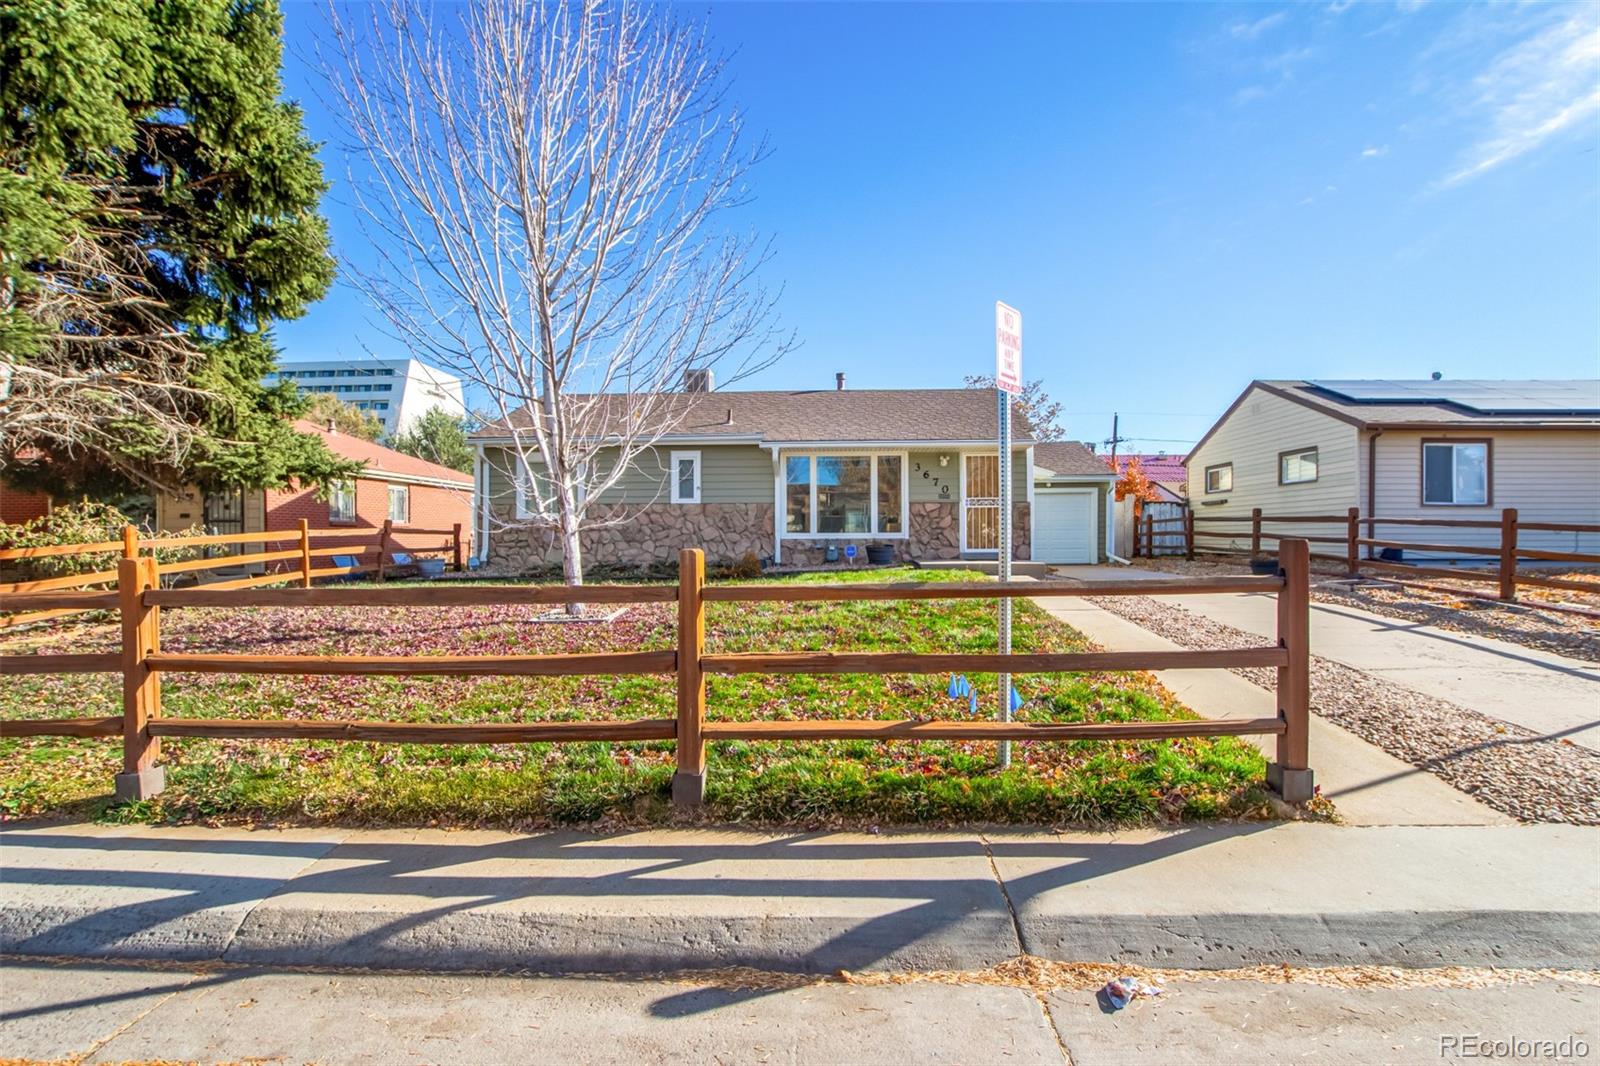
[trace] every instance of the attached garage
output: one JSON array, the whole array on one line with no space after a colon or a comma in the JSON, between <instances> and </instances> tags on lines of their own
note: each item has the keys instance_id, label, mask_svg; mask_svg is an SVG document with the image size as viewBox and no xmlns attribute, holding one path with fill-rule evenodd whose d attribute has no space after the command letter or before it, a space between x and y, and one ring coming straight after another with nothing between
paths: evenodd
<instances>
[{"instance_id":1,"label":"attached garage","mask_svg":"<svg viewBox=\"0 0 1600 1066\"><path fill-rule=\"evenodd\" d=\"M1033 557L1035 561L1057 564L1090 564L1098 562L1099 546L1097 491L1092 488L1052 488L1035 489Z\"/></svg>"},{"instance_id":2,"label":"attached garage","mask_svg":"<svg viewBox=\"0 0 1600 1066\"><path fill-rule=\"evenodd\" d=\"M1035 445L1032 513L1031 558L1039 562L1066 565L1096 564L1106 560L1106 523L1110 513L1109 498L1115 479L1106 460L1079 442L1049 442Z\"/></svg>"}]
</instances>

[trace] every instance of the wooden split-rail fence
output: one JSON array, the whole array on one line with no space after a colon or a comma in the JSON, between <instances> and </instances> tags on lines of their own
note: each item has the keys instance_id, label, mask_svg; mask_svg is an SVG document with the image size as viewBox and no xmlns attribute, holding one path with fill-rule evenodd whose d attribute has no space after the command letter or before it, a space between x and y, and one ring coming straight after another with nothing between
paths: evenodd
<instances>
[{"instance_id":1,"label":"wooden split-rail fence","mask_svg":"<svg viewBox=\"0 0 1600 1066\"><path fill-rule=\"evenodd\" d=\"M1179 515L1162 518L1146 513L1135 531L1135 555L1183 554L1192 559L1196 551L1264 557L1267 546L1290 537L1312 544L1312 558L1342 564L1345 576L1375 575L1392 584L1445 591L1464 598L1516 602L1519 586L1600 594L1600 582L1588 582L1518 569L1521 562L1560 562L1582 567L1600 567L1600 553L1527 547L1523 533L1600 535L1600 523L1522 521L1516 508L1505 508L1493 519L1364 516L1357 507L1340 514L1306 515L1267 515L1258 507L1247 515L1209 515L1188 510ZM1480 581L1495 586L1493 594L1437 586L1416 578ZM1445 567L1440 559L1427 558L1440 555L1492 559L1493 567ZM1398 539L1395 533L1379 536L1380 527L1417 528L1422 539ZM1424 553L1421 561L1409 562L1379 557L1386 551ZM1539 606L1599 617L1600 611L1557 604ZM1450 532L1432 535L1431 530L1481 531L1488 536L1467 537ZM1163 547L1163 537L1169 545L1177 538L1182 547Z\"/></svg>"},{"instance_id":2,"label":"wooden split-rail fence","mask_svg":"<svg viewBox=\"0 0 1600 1066\"><path fill-rule=\"evenodd\" d=\"M703 552L682 551L679 581L674 585L517 586L457 583L395 587L161 588L154 558L122 558L115 591L43 591L15 595L15 607L117 609L121 619L121 650L109 653L0 656L0 674L120 673L124 682L121 716L0 720L0 736L121 737L125 756L117 795L135 799L158 792L163 782L158 762L162 738L194 737L478 744L581 741L676 741L677 765L672 798L689 807L703 799L709 740L1137 740L1230 735L1276 735L1276 759L1269 767L1269 783L1288 800L1302 802L1313 795L1309 762L1309 555L1303 540L1280 541L1277 575L1194 579L1076 582L706 585ZM1278 639L1244 649L932 654L830 651L717 654L706 650L706 604L720 602L799 602L1194 594L1227 592L1277 594ZM1277 713L1270 717L1086 723L848 719L729 721L707 716L706 677L745 674L851 674L1054 673L1244 667L1277 668ZM417 607L676 603L677 647L669 650L543 655L434 656L193 654L163 651L160 636L162 611L188 608ZM162 677L171 672L234 674L504 676L675 674L678 700L675 718L514 723L424 723L191 718L162 715Z\"/></svg>"},{"instance_id":3,"label":"wooden split-rail fence","mask_svg":"<svg viewBox=\"0 0 1600 1066\"><path fill-rule=\"evenodd\" d=\"M207 582L209 590L239 589L292 582L309 588L315 580L370 575L380 582L400 571L394 561L395 554L442 556L454 572L465 570L463 527L459 522L447 530L400 525L387 520L379 527L314 529L302 518L295 527L287 530L189 536L175 535L143 536L136 526L125 526L121 540L0 549L0 568L42 558L115 553L122 560L151 556L163 548L225 552L158 564L160 576L195 575L208 571L259 567L265 572ZM92 604L96 607L29 608L35 594L86 589L120 583L120 569L113 568L32 580L0 582L0 629L40 622L90 609L105 609L106 594L88 591L82 598L60 597L51 602ZM427 539L445 537L443 543ZM267 548L287 543L290 547Z\"/></svg>"}]
</instances>

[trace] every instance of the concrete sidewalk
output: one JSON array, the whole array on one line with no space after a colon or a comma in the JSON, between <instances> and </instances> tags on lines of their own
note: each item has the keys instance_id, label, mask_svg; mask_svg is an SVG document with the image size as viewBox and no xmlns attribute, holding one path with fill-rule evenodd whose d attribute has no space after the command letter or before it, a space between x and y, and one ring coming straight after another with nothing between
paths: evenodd
<instances>
[{"instance_id":1,"label":"concrete sidewalk","mask_svg":"<svg viewBox=\"0 0 1600 1066\"><path fill-rule=\"evenodd\" d=\"M1466 987L1352 988L1193 978L1167 981L1162 995L1108 1014L1090 989L1032 990L1026 987L945 981L866 985L827 980L763 987L687 979L588 979L479 975L270 972L248 967L158 968L114 962L54 962L12 959L0 963L6 998L0 1017L0 1058L69 1062L527 1063L645 1064L668 1063L1006 1063L1075 1066L1206 1064L1245 1066L1300 1062L1340 1064L1467 1062L1476 1058L1463 1036L1482 1034L1593 1049L1599 1042L1600 987L1568 980Z\"/></svg>"},{"instance_id":2,"label":"concrete sidewalk","mask_svg":"<svg viewBox=\"0 0 1600 1066\"><path fill-rule=\"evenodd\" d=\"M1495 718L1600 751L1600 665L1520 645L1385 616L1340 604L1312 603L1311 644L1314 654ZM1186 609L1241 630L1265 636L1276 633L1275 598L1267 595L1224 594L1197 596L1155 596L1157 601Z\"/></svg>"},{"instance_id":3,"label":"concrete sidewalk","mask_svg":"<svg viewBox=\"0 0 1600 1066\"><path fill-rule=\"evenodd\" d=\"M1304 823L1263 823L1115 833L762 833L678 830L618 834L385 831L43 826L0 831L0 951L26 954L226 961L258 965L592 972L630 972L744 965L783 971L978 969L1023 953L1067 961L1128 961L1203 969L1260 963L1429 965L1592 966L1600 950L1600 830L1566 826L1354 828Z\"/></svg>"}]
</instances>

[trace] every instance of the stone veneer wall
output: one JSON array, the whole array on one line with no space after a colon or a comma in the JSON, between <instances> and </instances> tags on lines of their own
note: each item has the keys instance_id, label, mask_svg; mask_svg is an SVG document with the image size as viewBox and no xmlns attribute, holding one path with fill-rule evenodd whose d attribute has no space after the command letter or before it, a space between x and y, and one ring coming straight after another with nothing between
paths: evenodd
<instances>
[{"instance_id":1,"label":"stone veneer wall","mask_svg":"<svg viewBox=\"0 0 1600 1066\"><path fill-rule=\"evenodd\" d=\"M909 538L880 541L894 547L896 561L925 560L951 560L960 558L960 505L953 502L912 502L909 506ZM827 546L837 546L842 557L844 546L853 543L858 546L858 562L864 562L866 545L878 539L868 536L822 540L784 537L781 561L785 567L824 565ZM1023 560L1030 558L1029 503L1014 503L1014 559Z\"/></svg>"},{"instance_id":2,"label":"stone veneer wall","mask_svg":"<svg viewBox=\"0 0 1600 1066\"><path fill-rule=\"evenodd\" d=\"M589 530L582 535L585 564L604 563L631 566L674 561L680 548L702 547L710 564L733 562L749 551L762 558L772 555L774 510L772 504L656 504L639 507L597 508L590 514L598 520L621 511L630 517L620 523ZM960 557L960 506L954 502L914 502L909 505L909 538L881 541L894 547L896 561L956 559ZM520 573L561 561L553 531L529 526L512 526L491 531L489 566L493 572ZM845 539L783 539L782 566L822 566L828 545L841 549L852 542L858 546L858 562L866 562L866 545L878 539L867 536ZM1030 557L1029 503L1014 503L1014 559L1025 560Z\"/></svg>"},{"instance_id":3,"label":"stone veneer wall","mask_svg":"<svg viewBox=\"0 0 1600 1066\"><path fill-rule=\"evenodd\" d=\"M603 522L608 515L626 514L618 524L593 528L581 534L585 564L603 563L632 566L674 561L682 548L702 548L711 564L732 562L751 551L758 557L772 555L773 506L769 504L658 504L639 507L595 507L590 513L593 520ZM491 531L489 567L496 572L517 573L560 562L557 536L548 529L530 526L514 526Z\"/></svg>"}]
</instances>

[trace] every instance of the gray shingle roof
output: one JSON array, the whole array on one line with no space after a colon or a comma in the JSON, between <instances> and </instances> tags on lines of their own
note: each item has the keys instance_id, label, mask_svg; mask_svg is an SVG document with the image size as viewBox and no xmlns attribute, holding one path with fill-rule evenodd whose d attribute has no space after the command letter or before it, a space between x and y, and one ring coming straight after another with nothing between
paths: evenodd
<instances>
[{"instance_id":1,"label":"gray shingle roof","mask_svg":"<svg viewBox=\"0 0 1600 1066\"><path fill-rule=\"evenodd\" d=\"M1112 472L1106 458L1096 454L1082 443L1074 441L1038 443L1034 449L1034 464L1036 472L1047 470L1058 476L1089 476L1102 478L1111 476Z\"/></svg>"},{"instance_id":2,"label":"gray shingle roof","mask_svg":"<svg viewBox=\"0 0 1600 1066\"><path fill-rule=\"evenodd\" d=\"M682 418L667 437L758 438L765 442L909 443L995 440L997 428L996 398L993 389L954 388L889 390L723 391L673 394L669 418L681 413ZM492 439L508 435L504 422L495 422L472 434L474 439ZM1019 417L1013 424L1018 444L1031 442L1031 432ZM628 398L620 395L611 398L619 424ZM525 409L516 416L517 425L528 425Z\"/></svg>"}]
</instances>

